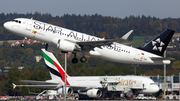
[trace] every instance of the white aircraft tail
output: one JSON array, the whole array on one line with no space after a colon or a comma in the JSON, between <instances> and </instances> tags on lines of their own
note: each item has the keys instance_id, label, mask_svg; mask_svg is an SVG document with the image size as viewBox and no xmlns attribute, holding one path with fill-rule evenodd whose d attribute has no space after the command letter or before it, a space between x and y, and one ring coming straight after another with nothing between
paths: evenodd
<instances>
[{"instance_id":1,"label":"white aircraft tail","mask_svg":"<svg viewBox=\"0 0 180 101\"><path fill-rule=\"evenodd\" d=\"M58 61L52 53L45 50L46 49L41 49L43 54L44 60L46 65L49 70L52 80L58 80L59 82L59 80L63 81L64 84L65 80L65 71L64 70ZM66 84L69 85L70 85L67 80ZM67 78L70 76L66 75Z\"/></svg>"}]
</instances>

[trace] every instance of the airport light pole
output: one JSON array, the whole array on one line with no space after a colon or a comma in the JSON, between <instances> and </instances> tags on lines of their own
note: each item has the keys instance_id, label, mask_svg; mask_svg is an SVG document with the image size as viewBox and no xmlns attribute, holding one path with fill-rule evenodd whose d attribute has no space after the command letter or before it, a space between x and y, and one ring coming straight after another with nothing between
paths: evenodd
<instances>
[{"instance_id":1,"label":"airport light pole","mask_svg":"<svg viewBox=\"0 0 180 101\"><path fill-rule=\"evenodd\" d=\"M134 75L136 75L136 67L135 65Z\"/></svg>"},{"instance_id":2,"label":"airport light pole","mask_svg":"<svg viewBox=\"0 0 180 101\"><path fill-rule=\"evenodd\" d=\"M166 92L166 64L164 64L164 97L162 98L165 98ZM166 58L166 49L164 53L164 58Z\"/></svg>"},{"instance_id":3,"label":"airport light pole","mask_svg":"<svg viewBox=\"0 0 180 101\"><path fill-rule=\"evenodd\" d=\"M180 72L179 74L179 101L180 99Z\"/></svg>"},{"instance_id":4,"label":"airport light pole","mask_svg":"<svg viewBox=\"0 0 180 101\"><path fill-rule=\"evenodd\" d=\"M134 66L134 75L136 75L136 67L140 66L138 65L131 65Z\"/></svg>"},{"instance_id":5,"label":"airport light pole","mask_svg":"<svg viewBox=\"0 0 180 101\"><path fill-rule=\"evenodd\" d=\"M67 69L66 71L67 67L67 53L65 53L65 78L64 91L64 101L66 101L66 73Z\"/></svg>"},{"instance_id":6,"label":"airport light pole","mask_svg":"<svg viewBox=\"0 0 180 101\"><path fill-rule=\"evenodd\" d=\"M166 64L164 64L164 94L163 98L165 98L166 92ZM164 58L166 58L166 49L164 52ZM167 48L173 48L175 46L167 46Z\"/></svg>"}]
</instances>

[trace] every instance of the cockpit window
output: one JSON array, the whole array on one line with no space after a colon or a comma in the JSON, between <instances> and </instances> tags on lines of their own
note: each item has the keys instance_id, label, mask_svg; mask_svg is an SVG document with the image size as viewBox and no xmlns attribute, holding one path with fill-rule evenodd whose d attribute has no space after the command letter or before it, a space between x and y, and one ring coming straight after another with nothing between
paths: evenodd
<instances>
[{"instance_id":1,"label":"cockpit window","mask_svg":"<svg viewBox=\"0 0 180 101\"><path fill-rule=\"evenodd\" d=\"M14 22L21 23L21 21L17 20L13 20Z\"/></svg>"},{"instance_id":2,"label":"cockpit window","mask_svg":"<svg viewBox=\"0 0 180 101\"><path fill-rule=\"evenodd\" d=\"M13 20L14 22L18 22L18 20Z\"/></svg>"}]
</instances>

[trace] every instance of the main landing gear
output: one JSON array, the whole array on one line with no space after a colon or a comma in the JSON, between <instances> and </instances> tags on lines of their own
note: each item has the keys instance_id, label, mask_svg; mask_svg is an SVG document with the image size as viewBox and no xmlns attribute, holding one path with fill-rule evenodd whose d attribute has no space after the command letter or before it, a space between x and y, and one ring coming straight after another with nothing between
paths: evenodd
<instances>
[{"instance_id":1,"label":"main landing gear","mask_svg":"<svg viewBox=\"0 0 180 101\"><path fill-rule=\"evenodd\" d=\"M23 44L22 42L20 46L23 47L25 46L25 42L27 41L27 37L26 36L23 40Z\"/></svg>"},{"instance_id":2,"label":"main landing gear","mask_svg":"<svg viewBox=\"0 0 180 101\"><path fill-rule=\"evenodd\" d=\"M76 57L76 53L72 53L74 54L74 58L72 59L72 63L78 63L78 59ZM80 61L83 63L87 61L87 58L83 55L84 56L80 58Z\"/></svg>"}]
</instances>

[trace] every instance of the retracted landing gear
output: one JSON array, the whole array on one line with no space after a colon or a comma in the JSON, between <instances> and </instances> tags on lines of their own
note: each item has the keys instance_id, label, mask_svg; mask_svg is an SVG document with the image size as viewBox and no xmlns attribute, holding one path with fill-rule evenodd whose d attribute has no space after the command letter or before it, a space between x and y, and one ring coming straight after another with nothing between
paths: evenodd
<instances>
[{"instance_id":1,"label":"retracted landing gear","mask_svg":"<svg viewBox=\"0 0 180 101\"><path fill-rule=\"evenodd\" d=\"M23 40L23 44L22 42L20 46L23 47L25 46L25 42L27 41L27 37L26 36Z\"/></svg>"}]
</instances>

